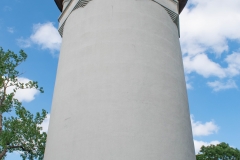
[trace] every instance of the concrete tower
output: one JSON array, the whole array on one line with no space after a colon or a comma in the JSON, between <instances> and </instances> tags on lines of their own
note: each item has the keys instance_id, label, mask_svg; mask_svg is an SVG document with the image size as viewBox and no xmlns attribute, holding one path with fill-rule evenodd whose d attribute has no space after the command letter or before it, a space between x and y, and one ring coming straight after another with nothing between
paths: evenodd
<instances>
[{"instance_id":1,"label":"concrete tower","mask_svg":"<svg viewBox=\"0 0 240 160\"><path fill-rule=\"evenodd\" d=\"M63 0L54 0L62 13L59 18L59 31L63 38L54 93L47 143L44 160L194 160L195 158L189 111L179 38L179 15L188 0Z\"/></svg>"}]
</instances>

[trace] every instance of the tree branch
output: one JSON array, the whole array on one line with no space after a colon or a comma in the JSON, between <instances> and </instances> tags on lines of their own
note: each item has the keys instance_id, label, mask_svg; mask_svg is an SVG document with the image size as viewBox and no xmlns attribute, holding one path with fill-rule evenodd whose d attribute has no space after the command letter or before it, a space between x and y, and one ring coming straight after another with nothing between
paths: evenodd
<instances>
[{"instance_id":1,"label":"tree branch","mask_svg":"<svg viewBox=\"0 0 240 160\"><path fill-rule=\"evenodd\" d=\"M7 151L7 149L4 149L0 154L0 159L1 159L6 155Z\"/></svg>"},{"instance_id":2,"label":"tree branch","mask_svg":"<svg viewBox=\"0 0 240 160\"><path fill-rule=\"evenodd\" d=\"M31 152L31 150L30 149L26 149L22 146L9 146L6 148L11 149L21 148L23 150L21 151Z\"/></svg>"},{"instance_id":3,"label":"tree branch","mask_svg":"<svg viewBox=\"0 0 240 160\"><path fill-rule=\"evenodd\" d=\"M2 114L0 110L0 135L2 131Z\"/></svg>"},{"instance_id":4,"label":"tree branch","mask_svg":"<svg viewBox=\"0 0 240 160\"><path fill-rule=\"evenodd\" d=\"M21 148L23 152L24 151L31 153L30 152L32 151L30 149L26 149L22 146L9 146L3 150L0 154L0 159L2 159L6 154L8 149L14 149Z\"/></svg>"},{"instance_id":5,"label":"tree branch","mask_svg":"<svg viewBox=\"0 0 240 160\"><path fill-rule=\"evenodd\" d=\"M7 87L6 87L9 82L9 78L8 77L6 84L2 86L4 86L3 97L1 98L0 107L1 107L6 97L6 91Z\"/></svg>"}]
</instances>

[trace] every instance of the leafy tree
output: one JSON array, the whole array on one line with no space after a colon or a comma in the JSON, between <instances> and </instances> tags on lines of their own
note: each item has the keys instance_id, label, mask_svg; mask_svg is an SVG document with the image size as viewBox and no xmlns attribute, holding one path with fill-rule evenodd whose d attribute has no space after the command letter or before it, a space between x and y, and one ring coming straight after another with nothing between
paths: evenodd
<instances>
[{"instance_id":1,"label":"leafy tree","mask_svg":"<svg viewBox=\"0 0 240 160\"><path fill-rule=\"evenodd\" d=\"M30 81L27 83L23 83L18 80L18 78L21 74L17 69L18 66L27 59L27 54L22 50L17 54L11 51L4 51L0 46L0 159L3 160L6 156L8 152L18 151L23 159L23 160L28 159L32 160L37 159L42 160L45 147L46 139L47 135L44 131L42 134L40 125L46 117L47 113L44 109L41 113L37 113L35 116L25 109L22 105L14 96L17 90L22 89L36 89L43 93L43 88L38 86L38 83L35 81ZM15 116L3 116L7 113L11 112L15 110ZM9 87L14 88L9 94L7 90Z\"/></svg>"},{"instance_id":2,"label":"leafy tree","mask_svg":"<svg viewBox=\"0 0 240 160\"><path fill-rule=\"evenodd\" d=\"M196 156L197 160L240 160L240 150L236 149L238 148L235 149L231 147L226 143L222 142L222 143L215 145L206 146L202 146L199 154L197 155Z\"/></svg>"}]
</instances>

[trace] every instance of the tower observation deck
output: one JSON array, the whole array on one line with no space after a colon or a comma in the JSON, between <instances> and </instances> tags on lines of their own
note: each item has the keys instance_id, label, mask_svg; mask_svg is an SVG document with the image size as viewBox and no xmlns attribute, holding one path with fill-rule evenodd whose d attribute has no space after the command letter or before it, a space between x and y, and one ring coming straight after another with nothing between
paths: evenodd
<instances>
[{"instance_id":1,"label":"tower observation deck","mask_svg":"<svg viewBox=\"0 0 240 160\"><path fill-rule=\"evenodd\" d=\"M51 114L44 160L194 160L195 156L186 87L179 37L179 15L186 4L187 0L54 0L61 12L59 19L59 32L63 39L59 59L52 105Z\"/></svg>"},{"instance_id":2,"label":"tower observation deck","mask_svg":"<svg viewBox=\"0 0 240 160\"><path fill-rule=\"evenodd\" d=\"M179 11L178 9L179 13L178 11L179 15L185 6L188 0L175 0L173 1L178 1L179 5ZM65 0L54 0L60 11L62 12L63 6L63 1Z\"/></svg>"}]
</instances>

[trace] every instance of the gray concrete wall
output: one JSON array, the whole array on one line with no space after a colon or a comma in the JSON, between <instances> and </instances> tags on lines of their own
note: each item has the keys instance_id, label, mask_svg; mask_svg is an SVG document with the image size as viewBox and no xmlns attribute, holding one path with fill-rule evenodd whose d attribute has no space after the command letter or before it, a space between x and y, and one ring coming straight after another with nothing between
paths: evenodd
<instances>
[{"instance_id":1,"label":"gray concrete wall","mask_svg":"<svg viewBox=\"0 0 240 160\"><path fill-rule=\"evenodd\" d=\"M148 0L93 0L84 7L73 11L65 25L55 88L45 156L44 160L194 160L195 158L191 127L182 60L177 28L165 10L155 2Z\"/></svg>"}]
</instances>

